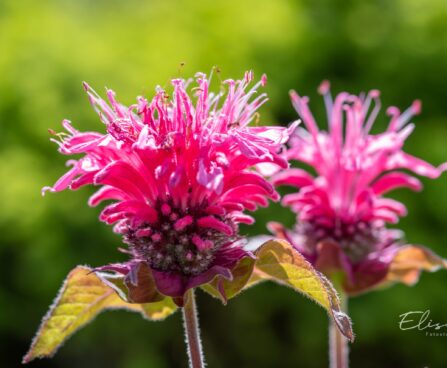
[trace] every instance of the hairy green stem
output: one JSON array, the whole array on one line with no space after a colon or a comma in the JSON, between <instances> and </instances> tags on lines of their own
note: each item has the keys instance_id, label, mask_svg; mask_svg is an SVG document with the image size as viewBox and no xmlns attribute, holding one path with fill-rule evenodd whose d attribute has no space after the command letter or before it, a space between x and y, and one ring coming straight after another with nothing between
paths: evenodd
<instances>
[{"instance_id":1,"label":"hairy green stem","mask_svg":"<svg viewBox=\"0 0 447 368\"><path fill-rule=\"evenodd\" d=\"M205 367L200 337L200 333L194 292L192 288L187 292L185 300L185 304L183 308L183 316L185 333L187 348L188 349L189 363L190 368L203 368Z\"/></svg>"},{"instance_id":2,"label":"hairy green stem","mask_svg":"<svg viewBox=\"0 0 447 368\"><path fill-rule=\"evenodd\" d=\"M330 368L349 368L349 351L348 340L342 335L340 331L331 319L329 330L329 348L330 364ZM347 313L348 298L343 292L339 292L342 311Z\"/></svg>"}]
</instances>

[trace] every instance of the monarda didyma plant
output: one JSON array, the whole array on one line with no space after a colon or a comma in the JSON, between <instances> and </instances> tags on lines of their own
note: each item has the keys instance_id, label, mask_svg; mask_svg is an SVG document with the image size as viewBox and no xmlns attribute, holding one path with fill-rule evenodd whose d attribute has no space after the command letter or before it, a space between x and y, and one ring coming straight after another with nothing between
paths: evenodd
<instances>
[{"instance_id":1,"label":"monarda didyma plant","mask_svg":"<svg viewBox=\"0 0 447 368\"><path fill-rule=\"evenodd\" d=\"M303 128L299 127L289 141L289 148L285 154L286 160L293 160L312 168L314 172L300 168L292 168L277 173L273 178L274 185L287 185L299 188L297 192L284 196L282 203L297 214L297 224L291 231L277 223L270 223L269 228L276 236L287 240L317 269L325 274L336 286L346 307L348 298L395 282L401 282L411 285L417 282L421 270L432 271L447 267L447 262L423 246L409 245L404 242L402 232L386 225L397 223L400 217L406 214L406 207L398 201L383 196L389 192L402 187L419 190L423 187L414 174L435 179L447 168L447 164L436 167L403 151L404 142L414 129L411 118L420 112L421 102L416 100L403 114L395 107L389 107L387 111L391 118L386 132L372 134L371 129L380 109L379 92L374 90L365 95L357 96L342 92L333 100L327 82L323 82L318 91L323 94L327 113L328 131L320 130L308 106L308 98L291 92L292 103L305 124ZM348 351L346 341L339 334L335 328L331 328L330 342L331 366L335 368L344 368L348 366Z\"/></svg>"},{"instance_id":2,"label":"monarda didyma plant","mask_svg":"<svg viewBox=\"0 0 447 368\"><path fill-rule=\"evenodd\" d=\"M187 91L190 81L172 80L173 90L171 96L159 87L151 103L139 96L136 104L127 107L117 102L113 91L107 90L108 104L85 83L85 89L106 130L105 134L94 132L79 132L67 121L62 122L67 133L52 133L61 153L65 155L82 155L79 159L67 161L72 168L53 185L43 190L54 192L90 185L98 186L98 190L88 201L92 207L104 201L111 201L101 213L100 220L111 225L127 246L122 251L128 255L128 261L96 267L78 266L68 274L58 296L43 320L24 362L28 362L37 357L51 356L65 339L105 309L122 309L138 312L150 320L161 320L181 308L184 318L190 364L194 368L204 366L193 290L200 288L226 302L244 289L263 280L274 280L308 296L324 307L343 334L349 339L353 338L349 318L339 309L339 300L330 282L310 265L301 254L284 241L278 240L269 241L254 252L244 249L244 238L238 231L238 223L250 224L255 220L244 212L253 211L259 206L267 206L269 199L278 200L280 196L256 168L259 164L273 164L283 168L289 167L280 150L298 124L292 124L289 128L249 125L256 116L255 112L266 100L266 94L256 95L257 89L266 82L265 76L251 89L247 88L254 76L249 71L242 80L226 80L218 94L209 93L210 80L203 74L197 74L192 99Z\"/></svg>"}]
</instances>

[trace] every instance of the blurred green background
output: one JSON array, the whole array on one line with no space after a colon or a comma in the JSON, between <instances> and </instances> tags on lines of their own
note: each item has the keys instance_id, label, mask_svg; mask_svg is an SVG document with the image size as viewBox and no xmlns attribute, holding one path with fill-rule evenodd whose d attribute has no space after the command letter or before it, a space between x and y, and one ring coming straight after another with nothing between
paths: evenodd
<instances>
[{"instance_id":1,"label":"blurred green background","mask_svg":"<svg viewBox=\"0 0 447 368\"><path fill-rule=\"evenodd\" d=\"M415 97L423 100L423 115L416 118L417 129L407 142L406 150L437 164L447 159L447 2L443 0L385 0L367 1L291 0L137 1L99 0L55 1L0 0L0 236L1 278L0 299L1 367L17 367L42 317L68 271L78 264L100 265L125 259L116 250L121 240L96 219L100 209L89 209L86 203L91 189L40 196L40 187L52 184L64 171L65 158L56 153L56 146L49 142L48 128L60 131L60 120L68 117L80 130L103 129L83 92L81 82L85 80L100 92L104 86L113 88L121 101L129 105L138 94L152 95L156 84L167 85L170 78L178 75L179 63L186 62L181 75L189 78L197 71L209 72L214 65L219 65L223 78L242 76L245 70L253 68L258 77L264 72L268 74L270 102L262 109L264 122L285 123L297 118L288 100L288 90L292 88L311 97L313 107L321 121L324 114L316 88L322 79L331 79L334 91L347 90L355 93L373 88L381 89L384 105L393 104L405 109ZM264 284L246 292L224 307L206 295L198 294L205 353L210 367L327 367L327 318L323 309L287 289L271 284ZM398 316L408 311L430 309L433 319L447 324L447 273L424 274L416 287L399 286L353 299L349 306L357 337L351 355L352 367L446 367L446 337L427 337L422 332L398 330ZM164 322L150 323L142 320L139 315L122 312L108 312L75 335L53 359L31 363L36 367L115 367L138 368L186 367L181 319L178 313ZM400 224L410 242L428 245L446 258L447 175L436 181L424 180L425 188L421 195L402 190L393 196L408 204L409 214ZM279 219L291 225L294 216L276 206L257 212L257 225L242 230L249 235L264 232L266 221ZM384 112L378 122L386 122Z\"/></svg>"}]
</instances>

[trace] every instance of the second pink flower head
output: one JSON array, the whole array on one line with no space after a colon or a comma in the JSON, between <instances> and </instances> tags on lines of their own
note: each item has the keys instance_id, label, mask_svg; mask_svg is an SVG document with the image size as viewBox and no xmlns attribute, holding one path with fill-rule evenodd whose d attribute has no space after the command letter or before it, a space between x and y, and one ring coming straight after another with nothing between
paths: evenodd
<instances>
[{"instance_id":1,"label":"second pink flower head","mask_svg":"<svg viewBox=\"0 0 447 368\"><path fill-rule=\"evenodd\" d=\"M288 160L295 160L311 167L315 173L299 168L294 168L275 174L273 181L275 185L288 185L298 188L297 192L284 196L283 203L297 213L297 225L292 232L275 223L270 224L271 230L277 235L285 237L319 269L328 273L339 270L344 271L347 278L346 287L352 292L361 292L384 280L391 262L399 247L400 231L388 228L387 223L397 223L400 217L406 214L406 205L383 195L397 188L405 187L419 191L423 186L414 174L435 179L447 168L446 164L436 167L403 151L404 142L413 131L415 125L410 122L412 117L420 112L421 105L418 100L402 113L394 106L387 109L391 119L385 132L372 135L371 130L380 109L379 91L374 90L358 96L343 92L332 98L327 81L318 88L325 101L328 124L327 130L320 130L308 106L308 98L299 96L295 91L291 93L292 102L305 126L298 128L289 141L290 147L285 155Z\"/></svg>"}]
</instances>

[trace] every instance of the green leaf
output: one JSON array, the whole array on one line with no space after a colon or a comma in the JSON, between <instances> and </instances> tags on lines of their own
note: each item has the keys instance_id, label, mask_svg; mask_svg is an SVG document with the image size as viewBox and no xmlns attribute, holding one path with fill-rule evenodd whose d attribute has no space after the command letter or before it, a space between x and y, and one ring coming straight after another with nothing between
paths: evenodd
<instances>
[{"instance_id":1,"label":"green leaf","mask_svg":"<svg viewBox=\"0 0 447 368\"><path fill-rule=\"evenodd\" d=\"M315 301L327 310L328 313L340 330L352 342L354 338L350 318L340 310L340 301L334 288L328 279L314 268L306 259L287 242L283 240L270 240L262 245L255 253L257 258L252 276L248 283L246 284L246 288L263 280L270 280L288 286Z\"/></svg>"},{"instance_id":2,"label":"green leaf","mask_svg":"<svg viewBox=\"0 0 447 368\"><path fill-rule=\"evenodd\" d=\"M69 273L59 293L42 322L28 352L23 359L23 363L27 363L36 358L53 356L62 343L78 330L94 319L101 311L113 309L122 309L141 313L148 320L161 320L175 312L177 308L170 297L154 303L142 304L134 304L123 301L111 287L105 283L88 267L78 266Z\"/></svg>"}]
</instances>

